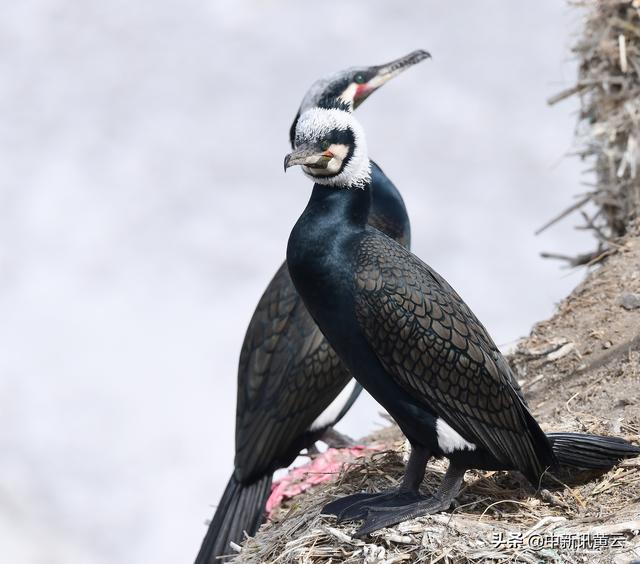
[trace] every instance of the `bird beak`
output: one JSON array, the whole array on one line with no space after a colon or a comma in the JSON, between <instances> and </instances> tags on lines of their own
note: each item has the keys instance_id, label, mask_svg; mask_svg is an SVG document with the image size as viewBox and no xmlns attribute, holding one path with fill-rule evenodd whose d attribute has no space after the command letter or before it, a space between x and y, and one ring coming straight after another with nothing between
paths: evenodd
<instances>
[{"instance_id":1,"label":"bird beak","mask_svg":"<svg viewBox=\"0 0 640 564\"><path fill-rule=\"evenodd\" d=\"M375 73L369 81L359 86L358 90L354 98L353 104L355 109L371 94L387 82L408 68L432 56L425 50L416 50L408 54L386 64L373 67Z\"/></svg>"},{"instance_id":2,"label":"bird beak","mask_svg":"<svg viewBox=\"0 0 640 564\"><path fill-rule=\"evenodd\" d=\"M288 168L297 165L305 166L314 169L326 169L329 162L334 156L330 151L326 151L319 153L312 147L301 145L285 156L284 163L284 167L285 173Z\"/></svg>"}]
</instances>

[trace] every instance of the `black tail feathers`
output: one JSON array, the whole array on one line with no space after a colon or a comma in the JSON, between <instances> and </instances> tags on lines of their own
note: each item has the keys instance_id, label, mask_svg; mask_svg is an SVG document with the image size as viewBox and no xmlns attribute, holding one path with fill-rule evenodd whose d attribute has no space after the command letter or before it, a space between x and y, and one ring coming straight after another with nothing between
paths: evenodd
<instances>
[{"instance_id":1,"label":"black tail feathers","mask_svg":"<svg viewBox=\"0 0 640 564\"><path fill-rule=\"evenodd\" d=\"M272 475L267 475L252 483L246 485L239 482L232 476L229 481L211 522L194 564L218 564L222 561L217 557L234 553L228 544L232 541L239 544L245 539L244 531L251 536L255 533L264 519L265 505L270 493Z\"/></svg>"},{"instance_id":2,"label":"black tail feathers","mask_svg":"<svg viewBox=\"0 0 640 564\"><path fill-rule=\"evenodd\" d=\"M552 446L553 452L560 466L566 466L593 469L610 469L623 459L640 455L640 448L619 437L612 437L575 433L548 433L547 437Z\"/></svg>"}]
</instances>

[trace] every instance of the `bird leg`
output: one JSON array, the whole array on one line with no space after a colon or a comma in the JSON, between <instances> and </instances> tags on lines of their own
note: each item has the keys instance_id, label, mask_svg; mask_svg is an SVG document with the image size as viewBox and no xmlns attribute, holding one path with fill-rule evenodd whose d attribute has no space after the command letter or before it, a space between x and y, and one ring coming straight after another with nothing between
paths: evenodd
<instances>
[{"instance_id":1,"label":"bird leg","mask_svg":"<svg viewBox=\"0 0 640 564\"><path fill-rule=\"evenodd\" d=\"M388 506L384 507L374 506L368 508L362 525L355 533L354 537L363 537L379 529L410 519L447 510L457 495L463 482L466 469L458 467L450 463L442 482L434 496L417 496L412 504L401 503L396 507Z\"/></svg>"},{"instance_id":2,"label":"bird leg","mask_svg":"<svg viewBox=\"0 0 640 564\"><path fill-rule=\"evenodd\" d=\"M326 505L322 510L322 514L336 515L338 522L356 519L363 519L367 514L368 510L374 507L382 509L387 507L396 508L414 503L422 497L419 493L419 487L424 477L426 464L431 452L423 447L412 445L411 451L402 482L399 488L371 494L359 493L340 498Z\"/></svg>"},{"instance_id":3,"label":"bird leg","mask_svg":"<svg viewBox=\"0 0 640 564\"><path fill-rule=\"evenodd\" d=\"M313 458L322 454L318 447L316 443L315 443L306 449L306 456Z\"/></svg>"},{"instance_id":4,"label":"bird leg","mask_svg":"<svg viewBox=\"0 0 640 564\"><path fill-rule=\"evenodd\" d=\"M334 428L330 427L325 430L319 440L323 441L327 445L332 448L340 449L341 448L348 448L356 446L357 443L349 436L341 433Z\"/></svg>"}]
</instances>

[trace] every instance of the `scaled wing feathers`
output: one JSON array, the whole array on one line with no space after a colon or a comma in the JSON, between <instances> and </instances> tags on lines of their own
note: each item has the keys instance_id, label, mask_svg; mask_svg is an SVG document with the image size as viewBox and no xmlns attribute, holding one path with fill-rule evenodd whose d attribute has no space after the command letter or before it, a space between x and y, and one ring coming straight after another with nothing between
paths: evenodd
<instances>
[{"instance_id":1,"label":"scaled wing feathers","mask_svg":"<svg viewBox=\"0 0 640 564\"><path fill-rule=\"evenodd\" d=\"M520 391L506 362L482 325L464 302L445 280L419 259L394 241L374 230L370 230L361 243L356 276L356 314L360 325L386 371L401 387L420 399L433 414L442 418L467 440L485 448L500 460L522 470L530 477L539 475L552 460L549 447L522 399Z\"/></svg>"},{"instance_id":2,"label":"scaled wing feathers","mask_svg":"<svg viewBox=\"0 0 640 564\"><path fill-rule=\"evenodd\" d=\"M259 303L250 325L251 330L245 338L240 358L236 428L236 473L238 479L245 480L280 466L288 465L303 446L298 443L311 424L350 381L350 376L317 327L294 288L287 267L283 263Z\"/></svg>"}]
</instances>

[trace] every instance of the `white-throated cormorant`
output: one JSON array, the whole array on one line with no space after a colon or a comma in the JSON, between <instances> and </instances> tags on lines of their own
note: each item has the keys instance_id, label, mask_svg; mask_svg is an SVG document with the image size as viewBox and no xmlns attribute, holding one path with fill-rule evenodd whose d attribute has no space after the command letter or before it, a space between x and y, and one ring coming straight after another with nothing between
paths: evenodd
<instances>
[{"instance_id":1,"label":"white-throated cormorant","mask_svg":"<svg viewBox=\"0 0 640 564\"><path fill-rule=\"evenodd\" d=\"M217 561L217 556L230 553L229 542L241 543L245 532L253 535L263 520L265 502L269 495L273 471L290 465L302 449L310 447L343 416L355 400L361 388L351 377L310 316L292 284L285 262L278 270L258 303L246 333L239 362L236 419L236 441L235 468L200 548L195 564L210 564ZM375 90L404 70L428 57L425 51L415 51L385 65L349 69L317 81L306 94L290 131L292 136L300 114L311 107L340 104L347 109L354 109ZM407 247L410 237L409 221L403 201L397 189L377 166L373 164L371 186L373 202L368 221Z\"/></svg>"},{"instance_id":2,"label":"white-throated cormorant","mask_svg":"<svg viewBox=\"0 0 640 564\"><path fill-rule=\"evenodd\" d=\"M339 109L312 108L300 116L296 129L294 151L285 157L285 169L298 164L315 183L309 203L293 229L288 243L287 260L292 280L315 321L352 374L393 417L411 444L411 452L400 488L379 494L357 494L336 500L322 510L341 519L364 519L359 536L407 519L448 509L460 489L466 469L519 470L536 486L545 471L561 464L589 468L610 468L622 457L640 455L640 449L621 439L570 433L544 434L530 412L508 364L481 323L447 281L403 246L366 223L371 203L371 170L363 130L352 115ZM429 457L444 457L450 461L444 480L433 497L418 493Z\"/></svg>"}]
</instances>

